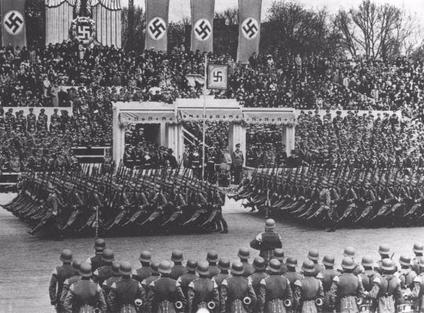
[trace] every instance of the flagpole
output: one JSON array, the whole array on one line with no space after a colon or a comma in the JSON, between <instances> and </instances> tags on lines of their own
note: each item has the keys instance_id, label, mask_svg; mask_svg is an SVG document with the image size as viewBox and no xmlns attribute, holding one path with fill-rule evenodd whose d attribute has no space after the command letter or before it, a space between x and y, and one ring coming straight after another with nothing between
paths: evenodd
<instances>
[{"instance_id":1,"label":"flagpole","mask_svg":"<svg viewBox=\"0 0 424 313\"><path fill-rule=\"evenodd\" d=\"M205 173L205 147L206 127L206 100L207 86L207 82L208 76L207 78L208 69L207 71L208 59L207 54L205 54L205 69L204 74L205 80L203 94L203 136L202 141L203 139L202 150L202 178L204 181Z\"/></svg>"}]
</instances>

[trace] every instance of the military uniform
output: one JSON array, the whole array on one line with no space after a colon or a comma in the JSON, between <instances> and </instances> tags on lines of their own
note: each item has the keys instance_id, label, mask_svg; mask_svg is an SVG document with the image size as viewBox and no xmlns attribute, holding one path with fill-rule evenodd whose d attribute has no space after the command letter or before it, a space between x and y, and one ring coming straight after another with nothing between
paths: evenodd
<instances>
[{"instance_id":1,"label":"military uniform","mask_svg":"<svg viewBox=\"0 0 424 313\"><path fill-rule=\"evenodd\" d=\"M316 269L314 263L310 260L308 260L303 263L302 268L305 277L295 282L294 300L294 304L297 311L303 313L315 313L319 311L323 304L324 292L321 281L316 278Z\"/></svg>"},{"instance_id":2,"label":"military uniform","mask_svg":"<svg viewBox=\"0 0 424 313\"><path fill-rule=\"evenodd\" d=\"M115 262L112 263L112 271L113 275L105 280L101 286L103 290L104 294L107 300L107 296L108 296L111 289L112 285L121 279L120 267L121 265L120 263L115 261Z\"/></svg>"},{"instance_id":3,"label":"military uniform","mask_svg":"<svg viewBox=\"0 0 424 313\"><path fill-rule=\"evenodd\" d=\"M93 313L97 308L102 312L106 312L107 306L102 290L99 285L90 280L91 274L92 276L91 267L88 263L83 263L81 266L81 280L75 283L71 286L67 295L64 302L64 312L67 313L81 312L81 311Z\"/></svg>"},{"instance_id":4,"label":"military uniform","mask_svg":"<svg viewBox=\"0 0 424 313\"><path fill-rule=\"evenodd\" d=\"M217 312L219 307L219 296L218 287L215 281L209 278L209 274L208 270L209 264L205 261L198 263L197 271L199 275L199 278L197 278L190 283L188 287L187 308L186 312L191 313L195 313L201 308L208 308L210 312Z\"/></svg>"},{"instance_id":5,"label":"military uniform","mask_svg":"<svg viewBox=\"0 0 424 313\"><path fill-rule=\"evenodd\" d=\"M273 231L275 227L275 221L271 219L268 219L265 224L265 232L259 233L254 240L252 240L250 244L251 248L255 249L260 251L260 256L264 258L267 263L273 256L274 250L276 248L282 248L281 238L278 234Z\"/></svg>"},{"instance_id":6,"label":"military uniform","mask_svg":"<svg viewBox=\"0 0 424 313\"><path fill-rule=\"evenodd\" d=\"M105 265L102 266L93 272L93 280L97 282L100 286L102 285L104 281L113 276L112 262L114 261L114 255L112 250L107 248L103 252L102 259Z\"/></svg>"},{"instance_id":7,"label":"military uniform","mask_svg":"<svg viewBox=\"0 0 424 313\"><path fill-rule=\"evenodd\" d=\"M276 259L270 261L268 268L268 273L270 276L261 280L259 292L258 296L259 308L259 313L285 313L287 308L291 308L293 303L293 296L292 291L289 280L285 277L280 275L281 271L281 263Z\"/></svg>"},{"instance_id":8,"label":"military uniform","mask_svg":"<svg viewBox=\"0 0 424 313\"><path fill-rule=\"evenodd\" d=\"M186 299L179 286L176 280L170 278L171 270L171 264L167 261L163 261L159 267L159 271L162 276L150 284L149 289L147 301L147 312L156 313L174 313L183 311L186 304ZM179 306L182 309L178 309Z\"/></svg>"},{"instance_id":9,"label":"military uniform","mask_svg":"<svg viewBox=\"0 0 424 313\"><path fill-rule=\"evenodd\" d=\"M172 253L171 259L174 263L170 276L172 279L176 280L182 275L186 273L187 271L186 267L182 265L183 257L183 253L179 250L174 250Z\"/></svg>"},{"instance_id":10,"label":"military uniform","mask_svg":"<svg viewBox=\"0 0 424 313\"><path fill-rule=\"evenodd\" d=\"M346 313L352 313L359 312L359 308L357 302L357 298L361 298L365 295L362 283L359 277L353 274L355 268L355 264L353 260L349 257L345 257L342 261L343 274L334 277L330 292L330 299L331 307L335 308L337 312Z\"/></svg>"},{"instance_id":11,"label":"military uniform","mask_svg":"<svg viewBox=\"0 0 424 313\"><path fill-rule=\"evenodd\" d=\"M197 262L192 260L188 260L187 263L187 272L183 274L178 278L177 282L183 293L186 299L188 295L187 291L188 293L189 284L193 281L198 278L198 275L196 274Z\"/></svg>"},{"instance_id":12,"label":"military uniform","mask_svg":"<svg viewBox=\"0 0 424 313\"><path fill-rule=\"evenodd\" d=\"M286 261L287 271L288 272L284 273L284 276L289 280L292 291L294 293L295 282L302 279L303 277L301 274L296 271L297 263L297 259L292 257L288 257Z\"/></svg>"},{"instance_id":13,"label":"military uniform","mask_svg":"<svg viewBox=\"0 0 424 313\"><path fill-rule=\"evenodd\" d=\"M380 269L382 272L381 276L375 278L373 283L373 287L369 294L371 298L376 300L377 309L376 310L377 313L384 313L388 312L391 313L395 313L398 305L404 301L402 299L401 284L400 280L397 276L393 275L396 271L396 267L390 259L384 259L381 263Z\"/></svg>"},{"instance_id":14,"label":"military uniform","mask_svg":"<svg viewBox=\"0 0 424 313\"><path fill-rule=\"evenodd\" d=\"M249 250L246 248L240 248L238 253L238 257L239 257L241 262L242 262L244 267L244 271L243 276L248 277L254 273L255 271L255 270L252 264L250 264L248 260L249 260L250 254Z\"/></svg>"},{"instance_id":15,"label":"military uniform","mask_svg":"<svg viewBox=\"0 0 424 313\"><path fill-rule=\"evenodd\" d=\"M122 279L112 284L110 292L108 299L108 304L111 312L134 312L134 313L138 310L140 310L145 300L145 294L144 290L141 285L138 281L131 278L131 265L127 262L123 262L120 267L120 270L122 275Z\"/></svg>"},{"instance_id":16,"label":"military uniform","mask_svg":"<svg viewBox=\"0 0 424 313\"><path fill-rule=\"evenodd\" d=\"M219 274L220 272L220 270L218 266L217 265L218 259L218 255L216 251L212 250L207 253L207 260L209 263L209 277L211 278Z\"/></svg>"},{"instance_id":17,"label":"military uniform","mask_svg":"<svg viewBox=\"0 0 424 313\"><path fill-rule=\"evenodd\" d=\"M74 267L73 268L71 264L72 260L72 252L68 249L64 249L61 254L60 258L63 263L63 265L56 267L53 272L50 281L49 287L49 291L50 301L52 305L56 307L57 312L60 313L64 312L63 305L61 299L64 282L68 279L78 274Z\"/></svg>"},{"instance_id":18,"label":"military uniform","mask_svg":"<svg viewBox=\"0 0 424 313\"><path fill-rule=\"evenodd\" d=\"M231 272L232 276L224 280L221 285L220 290L221 297L220 302L220 309L221 313L242 313L251 312L252 308L255 307L257 301L257 297L255 293L250 279L242 276L244 271L243 264L237 261L232 264L232 268Z\"/></svg>"},{"instance_id":19,"label":"military uniform","mask_svg":"<svg viewBox=\"0 0 424 313\"><path fill-rule=\"evenodd\" d=\"M142 251L139 258L140 263L141 261L142 267L136 270L136 274L132 277L140 282L141 282L152 275L153 271L150 264L151 260L151 253L148 251Z\"/></svg>"}]
</instances>

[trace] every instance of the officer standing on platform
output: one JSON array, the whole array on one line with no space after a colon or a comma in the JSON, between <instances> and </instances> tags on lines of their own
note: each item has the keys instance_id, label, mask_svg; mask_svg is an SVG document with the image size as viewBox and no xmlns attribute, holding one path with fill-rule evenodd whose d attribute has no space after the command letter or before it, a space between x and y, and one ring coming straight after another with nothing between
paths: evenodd
<instances>
[{"instance_id":1,"label":"officer standing on platform","mask_svg":"<svg viewBox=\"0 0 424 313\"><path fill-rule=\"evenodd\" d=\"M207 261L201 261L197 267L197 272L199 277L190 283L188 287L188 296L187 300L188 310L185 312L192 313L196 313L199 309L203 308L207 309L212 312L215 312L218 307L219 303L219 296L218 287L215 281L209 278L209 265Z\"/></svg>"},{"instance_id":2,"label":"officer standing on platform","mask_svg":"<svg viewBox=\"0 0 424 313\"><path fill-rule=\"evenodd\" d=\"M240 185L242 175L244 160L243 152L240 149L240 143L236 144L236 149L237 150L233 151L232 158L232 165L234 173L234 184L238 185L239 183Z\"/></svg>"},{"instance_id":3,"label":"officer standing on platform","mask_svg":"<svg viewBox=\"0 0 424 313\"><path fill-rule=\"evenodd\" d=\"M67 295L65 299L64 304L65 313L81 312L83 309L87 312L93 312L98 309L102 312L106 312L107 306L102 290L99 285L91 280L92 274L92 269L89 263L84 263L80 265L81 280L75 283L71 286Z\"/></svg>"},{"instance_id":4,"label":"officer standing on platform","mask_svg":"<svg viewBox=\"0 0 424 313\"><path fill-rule=\"evenodd\" d=\"M272 219L267 219L265 223L265 231L258 234L254 240L252 240L250 244L251 248L255 249L260 251L260 256L264 258L267 263L273 257L274 249L277 248L282 248L282 244L280 235L274 232L275 226L275 221Z\"/></svg>"}]
</instances>

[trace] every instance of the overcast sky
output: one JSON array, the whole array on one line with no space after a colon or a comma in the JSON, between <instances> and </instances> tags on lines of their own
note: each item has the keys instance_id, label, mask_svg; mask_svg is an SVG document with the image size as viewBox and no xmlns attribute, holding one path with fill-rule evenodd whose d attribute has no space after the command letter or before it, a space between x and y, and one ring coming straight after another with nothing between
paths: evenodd
<instances>
[{"instance_id":1,"label":"overcast sky","mask_svg":"<svg viewBox=\"0 0 424 313\"><path fill-rule=\"evenodd\" d=\"M309 7L318 8L327 7L332 12L337 12L339 8L350 8L359 5L363 0L348 0L350 1L342 0L295 0ZM421 16L424 22L424 0L373 0L379 3L389 3L405 9L411 13L417 13L418 16ZM190 0L170 0L170 20L175 21L181 20L184 17L190 17ZM223 11L228 8L236 8L238 5L238 0L216 0L216 11L218 12ZM263 0L263 8L262 19L266 18L266 12L275 0ZM136 6L140 6L144 7L144 0L134 0ZM129 0L121 0L123 5L126 6ZM281 1L283 0L276 0Z\"/></svg>"}]
</instances>

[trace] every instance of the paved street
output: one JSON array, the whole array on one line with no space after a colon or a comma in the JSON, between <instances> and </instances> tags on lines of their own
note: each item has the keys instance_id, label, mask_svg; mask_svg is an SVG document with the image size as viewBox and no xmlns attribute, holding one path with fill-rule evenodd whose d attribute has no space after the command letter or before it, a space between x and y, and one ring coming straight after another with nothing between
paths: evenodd
<instances>
[{"instance_id":1,"label":"paved street","mask_svg":"<svg viewBox=\"0 0 424 313\"><path fill-rule=\"evenodd\" d=\"M3 209L0 209L0 313L44 313L53 312L48 299L48 284L51 271L59 262L59 253L65 247L71 248L76 258L82 261L92 254L93 239L66 239L62 241L53 241L32 236L27 233L28 227ZM225 210L225 217L229 223L230 234L134 237L108 238L107 245L113 249L118 260L129 260L135 268L138 264L137 258L140 250L147 249L152 251L155 259L169 258L172 249L179 248L185 252L185 258L204 259L207 249L215 249L222 255L226 255L234 259L240 246L248 246L249 242L257 232L261 231L263 227L262 219L254 215L249 214L236 203L228 200ZM411 247L415 241L424 241L424 228L397 228L356 230L342 230L332 233L300 226L290 222L279 221L276 228L283 238L286 255L293 255L302 260L311 246L319 249L321 254L334 254L340 261L340 255L344 246L349 245L355 246L359 255L369 254L377 258L376 250L379 243L388 243L394 248L396 261L400 254L412 254ZM9 202L14 196L10 194L4 195L0 196L0 205Z\"/></svg>"}]
</instances>

